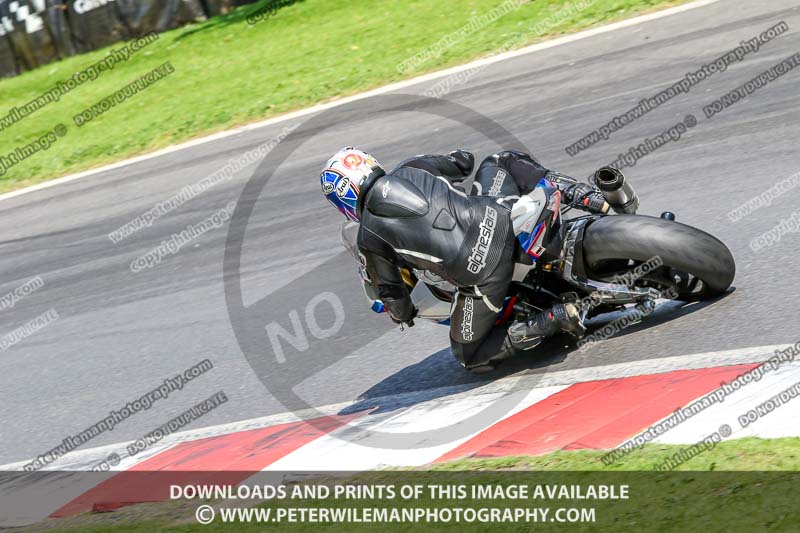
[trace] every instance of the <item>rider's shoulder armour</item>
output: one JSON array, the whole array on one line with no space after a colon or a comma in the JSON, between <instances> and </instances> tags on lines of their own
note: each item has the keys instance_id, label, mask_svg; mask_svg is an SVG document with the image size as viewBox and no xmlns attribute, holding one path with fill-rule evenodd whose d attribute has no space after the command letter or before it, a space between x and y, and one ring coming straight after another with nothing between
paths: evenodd
<instances>
[{"instance_id":1,"label":"rider's shoulder armour","mask_svg":"<svg viewBox=\"0 0 800 533\"><path fill-rule=\"evenodd\" d=\"M409 180L389 175L379 179L369 191L365 205L371 214L381 217L404 218L421 217L427 215L430 208L428 200L421 190Z\"/></svg>"}]
</instances>

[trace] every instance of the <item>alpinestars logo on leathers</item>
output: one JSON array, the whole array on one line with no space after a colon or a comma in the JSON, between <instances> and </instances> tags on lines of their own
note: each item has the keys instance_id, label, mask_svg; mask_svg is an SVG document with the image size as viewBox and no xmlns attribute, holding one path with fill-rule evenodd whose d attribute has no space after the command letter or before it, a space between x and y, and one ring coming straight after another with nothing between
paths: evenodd
<instances>
[{"instance_id":1,"label":"alpinestars logo on leathers","mask_svg":"<svg viewBox=\"0 0 800 533\"><path fill-rule=\"evenodd\" d=\"M467 342L471 342L473 339L472 323L473 319L473 298L469 297L465 297L463 309L463 316L461 326L461 332L463 339Z\"/></svg>"},{"instance_id":2,"label":"alpinestars logo on leathers","mask_svg":"<svg viewBox=\"0 0 800 533\"><path fill-rule=\"evenodd\" d=\"M485 267L488 251L496 228L497 216L497 212L492 206L487 206L484 216L479 227L478 239L470 254L468 261L467 270L473 274L477 274Z\"/></svg>"}]
</instances>

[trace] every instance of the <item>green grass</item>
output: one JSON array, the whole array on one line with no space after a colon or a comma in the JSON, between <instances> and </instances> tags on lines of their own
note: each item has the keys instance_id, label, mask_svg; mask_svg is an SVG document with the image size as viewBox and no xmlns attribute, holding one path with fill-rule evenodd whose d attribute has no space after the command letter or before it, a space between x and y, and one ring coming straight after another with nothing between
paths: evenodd
<instances>
[{"instance_id":1,"label":"green grass","mask_svg":"<svg viewBox=\"0 0 800 533\"><path fill-rule=\"evenodd\" d=\"M685 446L647 444L641 449L635 450L616 463L606 466L601 458L609 452L592 450L570 451L561 451L541 456L517 456L481 459L467 459L435 465L432 470L457 471L489 471L512 470L557 471L651 471L655 465L660 464ZM735 471L739 470L758 471L800 471L800 438L769 439L743 438L725 441L710 450L698 454L678 467L676 471Z\"/></svg>"},{"instance_id":2,"label":"green grass","mask_svg":"<svg viewBox=\"0 0 800 533\"><path fill-rule=\"evenodd\" d=\"M420 470L368 472L347 481L355 484L484 485L501 485L594 484L629 485L629 500L492 500L467 498L434 500L427 495L418 500L365 501L325 500L296 500L265 504L273 509L280 507L461 507L596 507L596 524L547 524L546 528L567 531L628 530L655 531L795 531L800 520L800 509L796 503L796 490L800 481L800 438L766 439L747 438L727 441L685 463L675 472L651 472L652 466L679 450L681 446L649 445L630 454L619 464L605 467L600 459L604 451L563 451L537 457L524 456L490 459L472 459L456 461ZM266 524L249 523L197 525L192 515L201 501L174 501L165 503L136 505L106 514L88 514L46 523L63 531L172 531L193 532L226 530L248 532L265 531L307 531L310 524ZM385 531L430 530L430 524L314 524L312 530ZM437 525L436 530L468 531L519 530L541 527L545 524L477 524L461 525L454 523Z\"/></svg>"},{"instance_id":3,"label":"green grass","mask_svg":"<svg viewBox=\"0 0 800 533\"><path fill-rule=\"evenodd\" d=\"M681 2L685 0L600 0L542 33L535 30L535 25L552 17L570 3L563 0L538 0L527 3L464 38L460 38L439 55L401 74L396 66L503 2L496 0L358 0L342 1L306 0L282 8L262 22L249 26L245 18L270 3L266 0L209 21L164 33L157 41L92 82L87 82L55 102L0 133L0 155L4 155L52 130L58 124L67 125L68 133L48 150L33 155L0 177L0 191L10 190L69 173L91 168L206 134L358 92L486 55L513 43L515 47ZM37 97L58 82L105 57L106 49L56 62L15 78L0 81L0 115ZM72 121L72 117L168 60L176 72L79 129Z\"/></svg>"}]
</instances>

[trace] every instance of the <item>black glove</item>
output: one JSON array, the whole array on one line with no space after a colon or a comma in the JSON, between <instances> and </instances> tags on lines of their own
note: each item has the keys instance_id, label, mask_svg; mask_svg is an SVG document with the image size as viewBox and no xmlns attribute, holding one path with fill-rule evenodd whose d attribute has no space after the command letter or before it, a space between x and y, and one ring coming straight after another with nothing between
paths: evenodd
<instances>
[{"instance_id":1,"label":"black glove","mask_svg":"<svg viewBox=\"0 0 800 533\"><path fill-rule=\"evenodd\" d=\"M411 317L405 320L398 319L393 316L389 312L389 315L393 322L401 326L401 329L405 324L410 328L415 325L414 320L418 313L418 308L413 305L412 310Z\"/></svg>"},{"instance_id":2,"label":"black glove","mask_svg":"<svg viewBox=\"0 0 800 533\"><path fill-rule=\"evenodd\" d=\"M606 203L605 199L601 193L588 184L577 183L566 188L564 192L564 198L567 204L571 205L575 202L574 207L592 213L604 214L608 212L610 206Z\"/></svg>"},{"instance_id":3,"label":"black glove","mask_svg":"<svg viewBox=\"0 0 800 533\"><path fill-rule=\"evenodd\" d=\"M459 149L453 151L448 154L465 177L470 175L474 167L475 158L473 154L464 150Z\"/></svg>"}]
</instances>

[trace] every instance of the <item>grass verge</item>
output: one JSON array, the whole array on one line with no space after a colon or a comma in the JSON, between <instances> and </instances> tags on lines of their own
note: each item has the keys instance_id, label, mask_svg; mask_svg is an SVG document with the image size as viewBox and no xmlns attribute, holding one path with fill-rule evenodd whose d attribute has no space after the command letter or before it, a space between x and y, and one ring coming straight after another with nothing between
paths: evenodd
<instances>
[{"instance_id":1,"label":"grass verge","mask_svg":"<svg viewBox=\"0 0 800 533\"><path fill-rule=\"evenodd\" d=\"M690 446L663 445L650 444L631 452L619 461L606 466L602 459L609 452L594 450L560 451L540 456L516 456L480 459L465 459L432 466L433 471L481 471L524 470L547 471L652 471L656 465L661 465L683 451L682 458L687 456ZM800 438L767 439L743 438L724 441L706 451L701 451L674 469L678 471L800 471Z\"/></svg>"},{"instance_id":2,"label":"grass verge","mask_svg":"<svg viewBox=\"0 0 800 533\"><path fill-rule=\"evenodd\" d=\"M652 466L679 452L683 446L649 445L628 455L621 463L606 467L600 459L602 451L562 451L543 456L460 460L420 470L368 472L344 481L355 484L383 485L464 486L465 495L433 498L427 490L419 499L350 500L302 498L264 504L258 508L271 509L273 517L279 508L413 508L436 509L460 507L512 509L523 508L550 508L546 524L423 522L399 524L373 523L265 523L239 521L224 524L217 520L209 525L198 525L193 514L200 504L209 503L216 508L234 505L230 502L180 501L130 506L110 513L89 514L41 523L30 531L48 528L64 531L175 531L190 532L231 530L248 532L271 531L341 530L370 532L440 530L466 531L515 530L542 527L559 531L639 530L648 531L795 531L800 515L795 496L800 480L800 438L766 439L747 438L726 441L684 463L674 472L652 472ZM604 485L629 486L627 499L591 500L535 498L533 486L575 485ZM594 522L553 523L549 518L561 508L596 509ZM472 493L473 486L505 489L505 497L493 498ZM508 488L522 485L529 486L528 498L513 499Z\"/></svg>"},{"instance_id":3,"label":"grass verge","mask_svg":"<svg viewBox=\"0 0 800 533\"><path fill-rule=\"evenodd\" d=\"M92 168L210 133L359 92L494 53L680 3L687 0L464 0L355 0L335 2L320 0L283 1L263 0L212 20L161 34L157 40L109 70L9 127L0 127L0 158L35 141L62 124L67 132L45 151L38 151L8 169L0 162L0 193L66 174ZM0 121L13 108L33 100L64 79L106 57L107 49L66 59L14 78L0 81ZM175 71L79 128L73 117L167 61ZM249 24L246 18L271 5L282 5L258 23Z\"/></svg>"}]
</instances>

